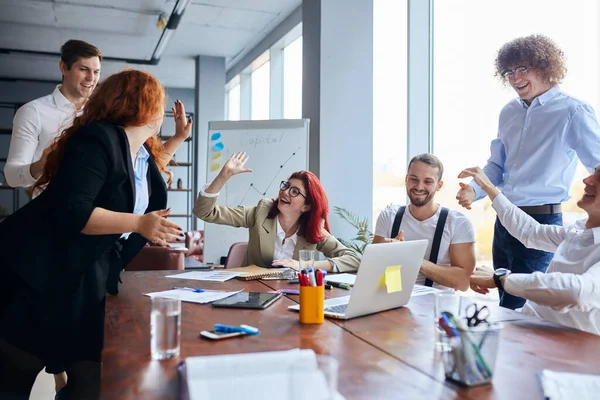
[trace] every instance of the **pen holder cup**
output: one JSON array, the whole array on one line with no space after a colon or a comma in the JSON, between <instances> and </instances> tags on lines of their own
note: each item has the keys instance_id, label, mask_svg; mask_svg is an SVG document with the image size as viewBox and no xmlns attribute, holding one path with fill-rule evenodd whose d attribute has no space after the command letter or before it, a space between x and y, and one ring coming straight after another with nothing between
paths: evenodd
<instances>
[{"instance_id":1,"label":"pen holder cup","mask_svg":"<svg viewBox=\"0 0 600 400\"><path fill-rule=\"evenodd\" d=\"M457 329L459 336L450 337L445 333L441 334L441 339L445 346L448 350L443 352L443 360L446 379L467 387L489 384L492 382L500 338L500 333L502 328L501 324L488 324L466 329Z\"/></svg>"},{"instance_id":2,"label":"pen holder cup","mask_svg":"<svg viewBox=\"0 0 600 400\"><path fill-rule=\"evenodd\" d=\"M300 323L307 324L319 324L324 322L324 286L300 286L300 308L299 315Z\"/></svg>"}]
</instances>

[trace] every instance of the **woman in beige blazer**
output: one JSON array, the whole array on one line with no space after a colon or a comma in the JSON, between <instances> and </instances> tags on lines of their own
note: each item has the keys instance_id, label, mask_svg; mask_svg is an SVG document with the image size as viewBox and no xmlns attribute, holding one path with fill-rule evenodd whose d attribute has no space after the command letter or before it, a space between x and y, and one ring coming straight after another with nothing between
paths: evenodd
<instances>
[{"instance_id":1,"label":"woman in beige blazer","mask_svg":"<svg viewBox=\"0 0 600 400\"><path fill-rule=\"evenodd\" d=\"M288 180L281 183L278 199L261 199L256 206L225 207L216 205L218 194L229 178L237 174L252 171L244 166L248 159L245 152L234 154L226 163L214 181L201 191L195 204L194 214L205 222L249 228L247 263L265 267L288 267L298 270L299 266L298 258L299 250L306 249L314 249L323 253L328 260L315 262L315 267L334 272L356 271L361 262L355 252L342 245L330 232L328 220L329 210L327 196L318 178L309 171L297 171Z\"/></svg>"}]
</instances>

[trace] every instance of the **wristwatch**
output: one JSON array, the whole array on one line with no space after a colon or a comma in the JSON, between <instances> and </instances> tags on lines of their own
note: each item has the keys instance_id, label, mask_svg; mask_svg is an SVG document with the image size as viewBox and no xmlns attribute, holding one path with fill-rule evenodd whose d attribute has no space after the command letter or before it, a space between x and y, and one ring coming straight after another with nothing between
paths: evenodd
<instances>
[{"instance_id":1,"label":"wristwatch","mask_svg":"<svg viewBox=\"0 0 600 400\"><path fill-rule=\"evenodd\" d=\"M511 272L511 271L505 268L499 268L494 271L493 278L495 284L498 289L504 290L501 278L508 276Z\"/></svg>"}]
</instances>

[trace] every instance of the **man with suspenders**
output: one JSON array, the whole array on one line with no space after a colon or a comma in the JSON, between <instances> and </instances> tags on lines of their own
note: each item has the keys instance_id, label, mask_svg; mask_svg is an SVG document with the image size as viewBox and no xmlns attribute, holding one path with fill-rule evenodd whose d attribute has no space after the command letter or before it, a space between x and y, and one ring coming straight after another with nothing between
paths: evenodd
<instances>
[{"instance_id":1,"label":"man with suspenders","mask_svg":"<svg viewBox=\"0 0 600 400\"><path fill-rule=\"evenodd\" d=\"M405 240L428 239L429 244L416 283L429 286L448 287L464 291L469 288L470 277L475 266L475 238L473 226L463 213L442 207L434 201L435 194L442 188L443 165L439 159L431 154L422 154L414 157L410 162L405 180L407 194L410 200L408 206L390 206L383 210L378 218L373 243L381 243Z\"/></svg>"}]
</instances>

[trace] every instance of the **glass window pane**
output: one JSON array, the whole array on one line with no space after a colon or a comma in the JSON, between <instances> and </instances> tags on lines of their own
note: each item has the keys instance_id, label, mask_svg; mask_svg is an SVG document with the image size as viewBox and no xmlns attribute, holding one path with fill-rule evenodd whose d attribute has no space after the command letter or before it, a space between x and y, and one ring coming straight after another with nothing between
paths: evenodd
<instances>
[{"instance_id":1,"label":"glass window pane","mask_svg":"<svg viewBox=\"0 0 600 400\"><path fill-rule=\"evenodd\" d=\"M268 61L251 73L251 120L265 120L269 119L270 113L269 109L270 107L270 62Z\"/></svg>"},{"instance_id":2,"label":"glass window pane","mask_svg":"<svg viewBox=\"0 0 600 400\"><path fill-rule=\"evenodd\" d=\"M284 63L283 79L284 115L284 119L298 119L302 117L302 47L303 43L302 36L301 36L283 49Z\"/></svg>"},{"instance_id":3,"label":"glass window pane","mask_svg":"<svg viewBox=\"0 0 600 400\"><path fill-rule=\"evenodd\" d=\"M373 90L373 230L378 216L388 204L406 204L406 191L404 181L407 163L407 112L407 0L374 0Z\"/></svg>"},{"instance_id":4,"label":"glass window pane","mask_svg":"<svg viewBox=\"0 0 600 400\"><path fill-rule=\"evenodd\" d=\"M495 214L488 199L477 202L470 212L458 205L455 198L458 188L457 175L462 168L485 165L490 153L490 143L497 135L499 112L508 101L517 97L511 86L504 86L494 75L494 59L499 48L505 43L518 37L534 34L543 34L554 40L565 53L568 64L568 74L560 87L571 95L590 103L596 111L599 105L598 50L598 7L595 0L572 0L566 8L563 0L506 0L490 8L488 3L477 0L434 1L434 150L445 165L444 187L438 195L439 203L464 212L475 226L479 263L491 263L491 249ZM587 173L580 164L572 188L572 198L565 206L564 222L569 223L580 216L576 203L583 193L582 179ZM527 19L526 23L515 22L523 18Z\"/></svg>"},{"instance_id":5,"label":"glass window pane","mask_svg":"<svg viewBox=\"0 0 600 400\"><path fill-rule=\"evenodd\" d=\"M227 120L240 120L240 85L238 84L229 90L228 95L228 113Z\"/></svg>"}]
</instances>

